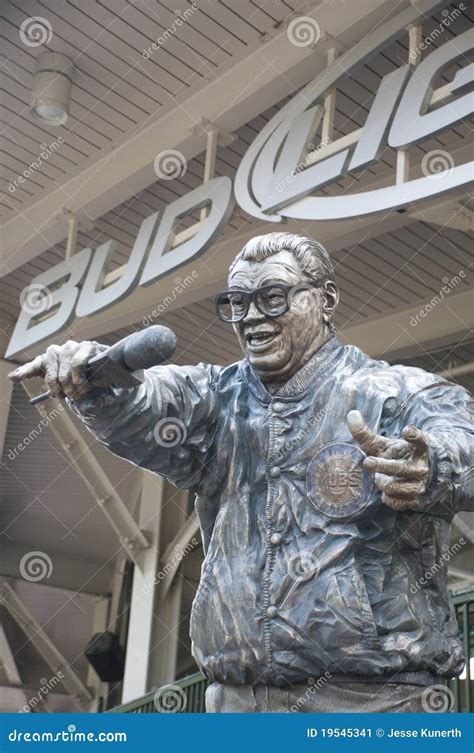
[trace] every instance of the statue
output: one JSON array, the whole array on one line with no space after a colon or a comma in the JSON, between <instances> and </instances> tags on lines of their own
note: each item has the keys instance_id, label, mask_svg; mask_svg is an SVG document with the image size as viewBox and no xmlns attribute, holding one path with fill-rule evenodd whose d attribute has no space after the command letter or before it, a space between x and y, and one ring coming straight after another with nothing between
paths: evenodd
<instances>
[{"instance_id":1,"label":"statue","mask_svg":"<svg viewBox=\"0 0 474 753\"><path fill-rule=\"evenodd\" d=\"M343 344L334 332L333 315L339 298L331 260L323 246L307 237L273 232L248 241L229 269L228 289L216 297L216 314L234 328L245 358L227 367L203 364L188 366L163 365L146 370L144 382L132 388L96 387L85 379L85 365L102 347L93 341L48 347L46 354L12 372L12 381L42 375L53 395L66 398L71 409L111 451L196 493L205 557L191 618L191 636L195 661L211 683L206 698L208 712L262 712L423 711L423 692L462 672L464 660L441 557L449 545L450 522L457 511L468 509L474 497L472 400L465 389L424 371L372 359L356 347ZM180 431L181 442L169 448L160 438L160 427L167 424Z\"/></svg>"}]
</instances>

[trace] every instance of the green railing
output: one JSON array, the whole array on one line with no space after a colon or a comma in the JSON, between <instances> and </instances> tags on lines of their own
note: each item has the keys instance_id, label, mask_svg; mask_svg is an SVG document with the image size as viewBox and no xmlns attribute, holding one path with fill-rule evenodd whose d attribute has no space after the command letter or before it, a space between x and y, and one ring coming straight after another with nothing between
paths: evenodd
<instances>
[{"instance_id":1,"label":"green railing","mask_svg":"<svg viewBox=\"0 0 474 753\"><path fill-rule=\"evenodd\" d=\"M454 695L455 701L454 710L461 712L474 712L474 695L472 686L474 678L471 674L471 660L474 655L474 591L453 596L454 604L459 627L459 636L463 643L466 660L466 667L463 675L463 679L456 678L449 683Z\"/></svg>"},{"instance_id":2,"label":"green railing","mask_svg":"<svg viewBox=\"0 0 474 753\"><path fill-rule=\"evenodd\" d=\"M209 682L201 673L197 672L167 685L156 688L145 695L125 704L115 707L109 711L124 713L163 713L163 710L172 710L178 713L205 713L205 691Z\"/></svg>"},{"instance_id":3,"label":"green railing","mask_svg":"<svg viewBox=\"0 0 474 753\"><path fill-rule=\"evenodd\" d=\"M174 702L179 707L180 713L205 713L205 690L210 682L199 672L176 681L170 686L163 686L163 695L159 694L160 688L155 689L146 695L110 710L114 712L131 713L160 713L160 707L167 707L168 701L172 710ZM471 659L474 654L474 591L452 597L459 625L459 635L463 642L466 659L466 669L462 681L458 678L449 682L454 695L455 702L454 711L474 712L474 694L472 686L474 680L471 676ZM177 687L182 691L172 689Z\"/></svg>"}]
</instances>

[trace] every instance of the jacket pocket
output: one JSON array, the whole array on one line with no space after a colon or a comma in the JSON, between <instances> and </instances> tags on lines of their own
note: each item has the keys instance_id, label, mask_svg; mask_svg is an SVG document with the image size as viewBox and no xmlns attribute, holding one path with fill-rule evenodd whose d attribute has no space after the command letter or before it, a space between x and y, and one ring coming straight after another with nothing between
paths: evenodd
<instances>
[{"instance_id":1,"label":"jacket pocket","mask_svg":"<svg viewBox=\"0 0 474 753\"><path fill-rule=\"evenodd\" d=\"M334 600L337 604L338 617L345 634L346 641L356 644L363 642L373 648L379 647L380 643L374 618L364 578L357 564L354 560L351 564L335 572L335 578L337 585L337 593Z\"/></svg>"}]
</instances>

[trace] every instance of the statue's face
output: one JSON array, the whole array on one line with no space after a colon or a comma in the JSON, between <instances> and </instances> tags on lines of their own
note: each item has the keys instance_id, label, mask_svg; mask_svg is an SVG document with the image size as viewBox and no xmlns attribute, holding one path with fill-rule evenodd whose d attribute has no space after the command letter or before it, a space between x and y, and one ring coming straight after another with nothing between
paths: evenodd
<instances>
[{"instance_id":1,"label":"statue's face","mask_svg":"<svg viewBox=\"0 0 474 753\"><path fill-rule=\"evenodd\" d=\"M328 337L328 330L323 318L324 291L320 288L312 288L296 293L287 312L277 317L270 317L258 310L253 301L245 318L233 325L242 349L256 372L264 382L284 382L300 369ZM308 282L294 257L289 251L284 250L260 262L250 261L239 261L234 268L229 279L229 289L251 290L275 283L287 285L296 285Z\"/></svg>"}]
</instances>

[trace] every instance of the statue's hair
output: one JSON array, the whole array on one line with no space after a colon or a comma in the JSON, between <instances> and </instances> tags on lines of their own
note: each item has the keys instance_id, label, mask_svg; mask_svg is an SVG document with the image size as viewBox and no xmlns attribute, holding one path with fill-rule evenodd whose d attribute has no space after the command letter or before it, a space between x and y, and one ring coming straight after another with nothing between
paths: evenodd
<instances>
[{"instance_id":1,"label":"statue's hair","mask_svg":"<svg viewBox=\"0 0 474 753\"><path fill-rule=\"evenodd\" d=\"M308 237L288 233L275 232L264 235L257 236L248 241L230 266L229 271L229 277L238 261L261 261L284 250L289 251L295 258L300 268L312 281L321 282L328 280L334 280L334 268L329 254L322 244Z\"/></svg>"},{"instance_id":2,"label":"statue's hair","mask_svg":"<svg viewBox=\"0 0 474 753\"><path fill-rule=\"evenodd\" d=\"M323 283L330 280L334 282L334 269L330 255L323 245L311 238L294 234L278 232L257 236L248 241L229 267L229 278L234 268L239 261L262 261L284 250L289 251L295 258L302 272L314 282ZM336 332L332 319L331 314L326 324L331 332Z\"/></svg>"}]
</instances>

